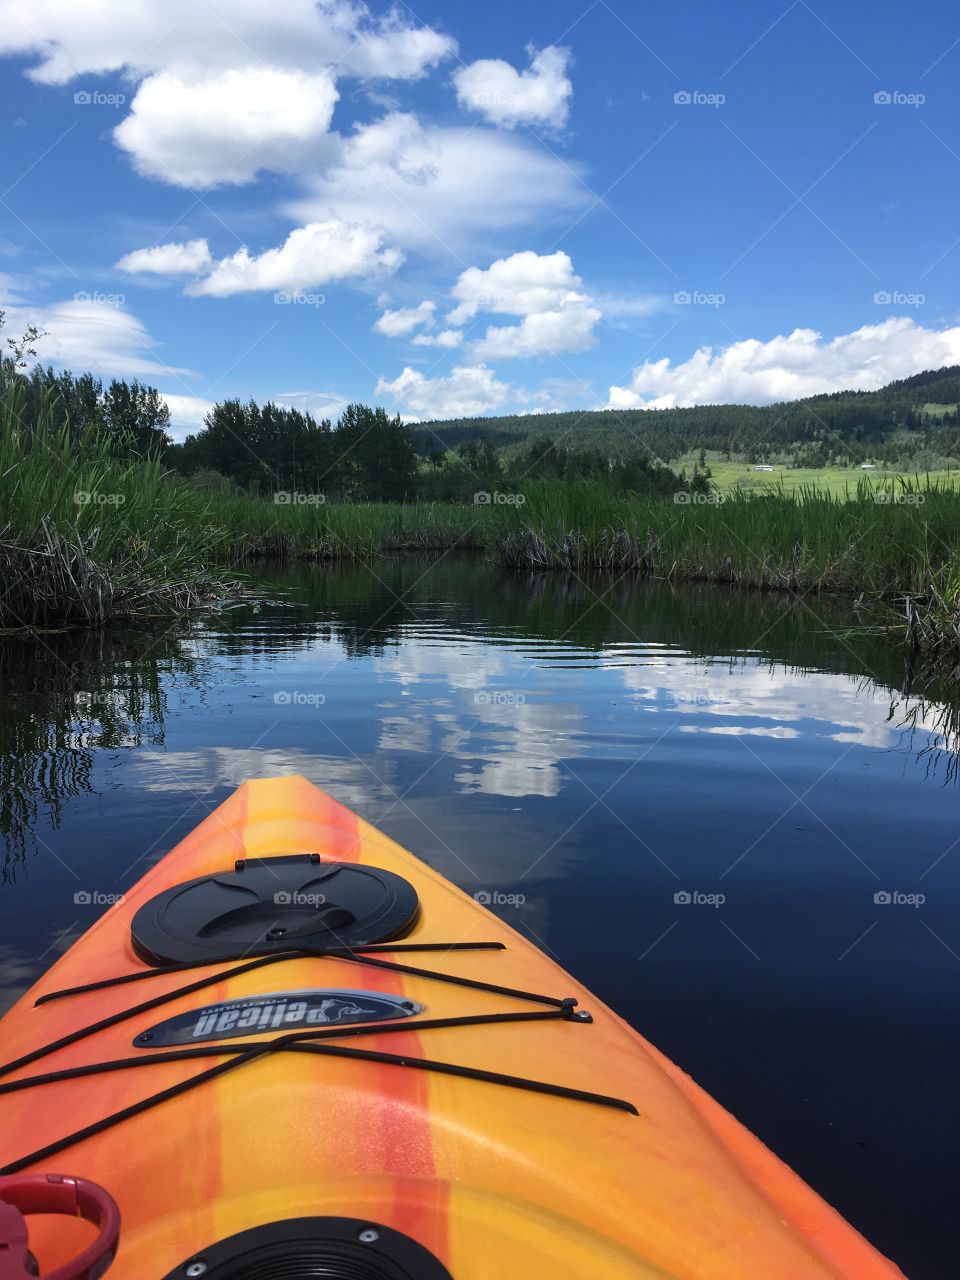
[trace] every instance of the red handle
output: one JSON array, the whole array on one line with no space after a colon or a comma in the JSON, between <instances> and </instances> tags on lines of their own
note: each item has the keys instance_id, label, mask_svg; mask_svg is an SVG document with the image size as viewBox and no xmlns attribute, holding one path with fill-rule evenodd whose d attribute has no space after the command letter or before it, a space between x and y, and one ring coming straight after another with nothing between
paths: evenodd
<instances>
[{"instance_id":1,"label":"red handle","mask_svg":"<svg viewBox=\"0 0 960 1280\"><path fill-rule=\"evenodd\" d=\"M82 1253L53 1271L41 1273L43 1280L99 1280L112 1263L119 1241L120 1213L115 1201L103 1188L82 1178L53 1174L0 1177L0 1280L30 1280L32 1273L28 1269L28 1230L24 1215L43 1213L79 1217L99 1227L99 1235Z\"/></svg>"}]
</instances>

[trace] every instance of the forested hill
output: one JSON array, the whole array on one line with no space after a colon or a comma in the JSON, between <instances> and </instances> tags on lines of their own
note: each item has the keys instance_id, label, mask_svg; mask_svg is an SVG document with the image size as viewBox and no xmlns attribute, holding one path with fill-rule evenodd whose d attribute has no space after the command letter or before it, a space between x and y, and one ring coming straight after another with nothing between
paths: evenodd
<instances>
[{"instance_id":1,"label":"forested hill","mask_svg":"<svg viewBox=\"0 0 960 1280\"><path fill-rule=\"evenodd\" d=\"M891 462L924 454L960 457L960 366L952 366L890 383L880 390L866 392L844 391L766 406L723 404L661 410L602 410L463 419L426 423L415 429L420 450L453 449L465 441L485 439L499 449L544 437L576 442L577 447L597 449L609 455L632 452L640 445L667 463L698 449L708 449L741 456L752 462L788 455L799 465L818 466L865 454Z\"/></svg>"}]
</instances>

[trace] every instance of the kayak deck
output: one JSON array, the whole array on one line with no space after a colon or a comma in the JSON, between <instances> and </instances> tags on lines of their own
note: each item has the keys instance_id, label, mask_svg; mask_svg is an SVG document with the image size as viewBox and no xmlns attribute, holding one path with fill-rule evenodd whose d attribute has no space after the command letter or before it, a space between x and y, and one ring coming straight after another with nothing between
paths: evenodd
<instances>
[{"instance_id":1,"label":"kayak deck","mask_svg":"<svg viewBox=\"0 0 960 1280\"><path fill-rule=\"evenodd\" d=\"M301 777L248 782L163 859L68 951L2 1021L7 1065L103 1021L104 1027L0 1075L0 1161L5 1167L121 1112L132 1114L30 1164L30 1171L69 1172L102 1184L118 1199L124 1225L110 1280L160 1278L211 1243L267 1222L316 1215L368 1220L402 1232L429 1250L457 1280L552 1275L727 1280L769 1276L782 1280L891 1280L901 1274L754 1137L660 1053L527 940L417 859ZM420 917L397 942L364 952L206 965L36 1003L59 991L150 971L131 944L132 918L154 895L192 878L233 869L235 862L311 853L326 861L381 868L412 881L420 898ZM133 1041L165 1020L215 1004L320 989L391 997L419 1008L396 1022L325 1028L305 1040L279 1026L204 1046L210 1056L166 1059L172 1049ZM37 1219L36 1251L47 1267L71 1252L56 1230ZM11 1091L13 1082L133 1058L151 1065L81 1074ZM244 1050L236 1047L264 1042L297 1040L297 1048ZM128 1017L130 1008L179 992L173 999ZM170 1096L141 1112L134 1109L159 1092Z\"/></svg>"}]
</instances>

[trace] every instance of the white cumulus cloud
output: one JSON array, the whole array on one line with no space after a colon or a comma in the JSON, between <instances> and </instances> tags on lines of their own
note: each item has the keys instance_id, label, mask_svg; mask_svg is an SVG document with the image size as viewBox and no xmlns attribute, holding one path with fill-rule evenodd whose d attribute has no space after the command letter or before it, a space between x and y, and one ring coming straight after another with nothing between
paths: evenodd
<instances>
[{"instance_id":1,"label":"white cumulus cloud","mask_svg":"<svg viewBox=\"0 0 960 1280\"><path fill-rule=\"evenodd\" d=\"M26 74L39 83L63 85L85 75L117 74L123 85L138 85L128 114L113 135L142 174L186 186L249 182L260 169L294 173L321 156L337 94L337 78L415 80L456 52L456 42L446 34L412 23L399 5L377 19L361 0L287 0L270 6L261 0L232 0L224 6L188 0L102 0L87 5L71 0L0 0L0 54L14 54L36 59Z\"/></svg>"},{"instance_id":2,"label":"white cumulus cloud","mask_svg":"<svg viewBox=\"0 0 960 1280\"><path fill-rule=\"evenodd\" d=\"M138 172L165 182L189 187L247 183L262 169L292 172L320 156L338 96L332 76L324 70L314 74L263 67L233 69L196 79L166 71L145 79L134 97L130 113L113 132L117 144L129 153Z\"/></svg>"},{"instance_id":3,"label":"white cumulus cloud","mask_svg":"<svg viewBox=\"0 0 960 1280\"><path fill-rule=\"evenodd\" d=\"M394 248L384 247L380 230L373 226L350 224L334 218L293 230L282 245L252 256L246 245L232 255L218 261L209 275L188 285L186 292L190 294L224 297L240 292L270 290L299 290L351 277L365 277L395 270L402 262L402 254Z\"/></svg>"},{"instance_id":4,"label":"white cumulus cloud","mask_svg":"<svg viewBox=\"0 0 960 1280\"><path fill-rule=\"evenodd\" d=\"M131 273L153 273L168 276L200 274L212 264L212 258L206 239L199 238L185 242L173 242L133 251L121 258L116 265L117 269Z\"/></svg>"},{"instance_id":5,"label":"white cumulus cloud","mask_svg":"<svg viewBox=\"0 0 960 1280\"><path fill-rule=\"evenodd\" d=\"M287 204L287 211L296 218L314 219L336 215L348 221L377 223L398 243L444 257L473 245L479 235L488 236L534 222L540 224L584 206L587 197L573 170L541 149L516 138L482 126L469 130L424 125L410 113L392 112L374 123L359 127L342 142L337 158L323 174L307 180L307 193Z\"/></svg>"},{"instance_id":6,"label":"white cumulus cloud","mask_svg":"<svg viewBox=\"0 0 960 1280\"><path fill-rule=\"evenodd\" d=\"M629 386L611 386L608 408L659 408L718 403L770 403L844 389L870 390L918 372L960 362L960 326L936 331L906 317L892 317L827 341L813 329L798 329L765 342L754 339L740 341L718 351L705 346L686 361L674 365L667 359L645 363L635 369Z\"/></svg>"},{"instance_id":7,"label":"white cumulus cloud","mask_svg":"<svg viewBox=\"0 0 960 1280\"><path fill-rule=\"evenodd\" d=\"M522 317L520 324L488 327L485 336L472 347L472 356L479 361L513 358L526 358L584 351L594 344L594 329L603 314L580 289L582 280L575 274L570 256L561 251L546 256L527 250L493 262L489 268L471 267L461 273L451 292L457 304L446 319L453 325L462 324L481 312Z\"/></svg>"},{"instance_id":8,"label":"white cumulus cloud","mask_svg":"<svg viewBox=\"0 0 960 1280\"><path fill-rule=\"evenodd\" d=\"M94 4L77 4L75 0L4 0L0 5L0 53L14 53L38 58L28 74L42 84L66 84L80 75L122 71L134 79L174 67L200 71L263 65L310 71L326 63L354 76L413 80L456 52L456 42L448 35L407 22L401 6L392 6L383 18L373 18L368 5L357 0L288 0L271 6L260 0L231 0L227 6L184 0L99 0Z\"/></svg>"},{"instance_id":9,"label":"white cumulus cloud","mask_svg":"<svg viewBox=\"0 0 960 1280\"><path fill-rule=\"evenodd\" d=\"M405 24L401 6L391 6L381 20L378 29L368 31L359 39L352 41L341 59L341 64L347 72L359 77L408 80L421 78L429 70L457 52L457 44L451 37L427 27L413 27Z\"/></svg>"},{"instance_id":10,"label":"white cumulus cloud","mask_svg":"<svg viewBox=\"0 0 960 1280\"><path fill-rule=\"evenodd\" d=\"M479 60L455 72L454 83L461 106L480 112L491 123L510 128L525 124L537 124L560 128L567 122L572 94L572 85L567 75L571 52L567 49L551 46L537 52L531 47L528 51L531 57L530 67L520 73L508 62L498 59Z\"/></svg>"},{"instance_id":11,"label":"white cumulus cloud","mask_svg":"<svg viewBox=\"0 0 960 1280\"><path fill-rule=\"evenodd\" d=\"M390 337L405 337L419 327L432 324L436 305L433 301L426 301L413 308L401 308L394 310L385 310L373 326L376 331Z\"/></svg>"},{"instance_id":12,"label":"white cumulus cloud","mask_svg":"<svg viewBox=\"0 0 960 1280\"><path fill-rule=\"evenodd\" d=\"M583 301L585 297L576 291L582 282L574 272L571 258L563 251L544 256L528 250L494 261L488 269L472 267L461 273L451 292L458 304L447 318L452 324L462 324L481 311L520 316L554 310L566 302Z\"/></svg>"},{"instance_id":13,"label":"white cumulus cloud","mask_svg":"<svg viewBox=\"0 0 960 1280\"><path fill-rule=\"evenodd\" d=\"M477 415L501 407L513 391L510 384L498 381L491 369L484 365L471 366L457 366L447 375L431 379L418 370L408 367L394 380L379 379L374 395L387 397L408 416L412 415L421 419L436 419Z\"/></svg>"},{"instance_id":14,"label":"white cumulus cloud","mask_svg":"<svg viewBox=\"0 0 960 1280\"><path fill-rule=\"evenodd\" d=\"M414 345L427 346L432 346L451 349L461 345L463 338L462 331L454 329L445 329L435 334L419 334L413 339Z\"/></svg>"},{"instance_id":15,"label":"white cumulus cloud","mask_svg":"<svg viewBox=\"0 0 960 1280\"><path fill-rule=\"evenodd\" d=\"M483 339L473 345L471 354L478 359L529 358L586 351L595 344L594 328L602 317L598 309L578 301L562 305L558 310L539 312L526 316L519 325L489 327Z\"/></svg>"}]
</instances>

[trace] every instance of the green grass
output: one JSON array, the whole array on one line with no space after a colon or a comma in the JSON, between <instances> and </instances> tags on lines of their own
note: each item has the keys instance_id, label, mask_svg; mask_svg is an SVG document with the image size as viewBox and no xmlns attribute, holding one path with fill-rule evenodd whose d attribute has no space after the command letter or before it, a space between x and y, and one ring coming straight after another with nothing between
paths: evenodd
<instances>
[{"instance_id":1,"label":"green grass","mask_svg":"<svg viewBox=\"0 0 960 1280\"><path fill-rule=\"evenodd\" d=\"M960 500L955 473L911 479L882 473L790 472L791 487L765 472L763 486L668 498L617 495L599 481L540 481L522 486L522 505L276 503L229 490L205 491L167 473L156 459L118 459L106 442L92 435L74 439L66 429L54 430L47 419L25 425L19 420L16 384L0 387L0 626L91 623L189 610L237 592L237 568L259 557L318 559L371 558L396 549L438 550L464 546L481 549L507 569L583 571L602 570L805 592L820 590L884 603L918 645L960 654Z\"/></svg>"},{"instance_id":2,"label":"green grass","mask_svg":"<svg viewBox=\"0 0 960 1280\"><path fill-rule=\"evenodd\" d=\"M290 505L228 492L207 499L206 520L216 531L224 552L232 559L267 557L295 557L320 560L348 558L369 558L390 550L434 550L459 545L477 547L483 545L471 527L478 515L482 524L485 510L432 503L325 503Z\"/></svg>"},{"instance_id":3,"label":"green grass","mask_svg":"<svg viewBox=\"0 0 960 1280\"><path fill-rule=\"evenodd\" d=\"M594 483L528 485L524 507L496 511L500 536L513 542L531 532L542 542L548 562L598 567L638 566L666 576L699 577L758 586L786 586L883 595L924 591L933 583L946 592L960 569L960 497L954 489L933 483L899 487L895 495L888 486L862 479L856 492L844 497L813 486L781 494L676 495L676 500L620 498Z\"/></svg>"},{"instance_id":4,"label":"green grass","mask_svg":"<svg viewBox=\"0 0 960 1280\"><path fill-rule=\"evenodd\" d=\"M236 592L237 567L257 557L330 559L374 556L395 548L433 549L458 545L480 545L470 527L488 516L486 510L422 504L349 505L277 504L235 492L206 492L167 472L158 459L121 459L107 441L89 432L79 437L53 425L52 411L27 424L21 418L22 394L14 378L0 387L0 627L102 621L183 611Z\"/></svg>"},{"instance_id":5,"label":"green grass","mask_svg":"<svg viewBox=\"0 0 960 1280\"><path fill-rule=\"evenodd\" d=\"M920 473L900 471L877 464L876 470L864 472L858 467L794 468L774 463L774 472L756 472L751 464L711 460L708 455L707 463L712 473L712 482L724 493L745 490L762 492L780 489L787 493L813 488L842 497L855 496L859 482L864 476L875 482L925 481L928 476L931 483L951 487L960 486L960 469L950 471L942 470ZM688 477L692 474L697 454L686 457L673 466L678 473L684 468Z\"/></svg>"},{"instance_id":6,"label":"green grass","mask_svg":"<svg viewBox=\"0 0 960 1280\"><path fill-rule=\"evenodd\" d=\"M200 540L186 532L203 520L202 504L183 486L172 485L156 460L117 460L105 442L90 435L78 441L65 429L52 426L52 413L42 413L38 421L24 422L21 416L22 394L15 375L9 375L0 390L0 578L5 586L0 603L0 625L54 624L69 621L96 622L111 617L148 615L191 608L224 589L225 582L210 566L215 552L215 535Z\"/></svg>"},{"instance_id":7,"label":"green grass","mask_svg":"<svg viewBox=\"0 0 960 1280\"><path fill-rule=\"evenodd\" d=\"M836 593L881 606L885 625L941 656L957 671L960 654L960 495L953 486L929 480L919 483L880 481L861 477L856 490L840 495L814 485L783 492L702 495L704 501L691 500L692 495L677 495L678 500L617 498L596 483L528 486L526 504L519 509L498 511L498 555L503 566L519 569L598 570L647 574L671 579L702 580L753 588Z\"/></svg>"}]
</instances>

